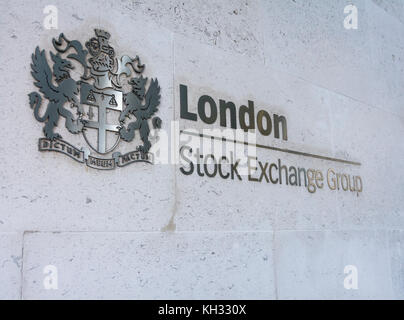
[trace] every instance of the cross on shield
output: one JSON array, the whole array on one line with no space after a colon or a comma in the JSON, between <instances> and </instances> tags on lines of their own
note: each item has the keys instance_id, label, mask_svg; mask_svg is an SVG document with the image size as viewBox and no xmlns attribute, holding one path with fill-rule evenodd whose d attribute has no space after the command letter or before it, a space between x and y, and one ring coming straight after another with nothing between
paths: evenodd
<instances>
[{"instance_id":1,"label":"cross on shield","mask_svg":"<svg viewBox=\"0 0 404 320\"><path fill-rule=\"evenodd\" d=\"M86 141L92 149L98 153L103 154L111 152L118 144L120 139L119 132L119 116L123 109L123 94L121 91L109 88L103 89L99 89L87 83L82 83L80 91L80 103L88 106L88 112L85 114L83 134ZM97 143L94 143L87 132L86 128L97 130ZM113 142L108 145L107 132L114 133ZM116 111L116 117L107 117L107 114L111 111ZM108 119L116 119L116 123L109 123ZM96 117L93 108L97 108L96 112L97 116Z\"/></svg>"}]
</instances>

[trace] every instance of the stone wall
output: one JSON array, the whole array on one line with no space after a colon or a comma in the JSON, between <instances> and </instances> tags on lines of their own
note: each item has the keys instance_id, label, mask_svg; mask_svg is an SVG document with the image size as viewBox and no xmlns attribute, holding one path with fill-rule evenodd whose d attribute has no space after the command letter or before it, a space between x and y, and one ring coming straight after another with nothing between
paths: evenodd
<instances>
[{"instance_id":1,"label":"stone wall","mask_svg":"<svg viewBox=\"0 0 404 320\"><path fill-rule=\"evenodd\" d=\"M0 68L1 134L0 142L0 299L21 299L122 298L129 299L284 299L307 298L313 299L404 298L404 166L404 0L333 0L139 1L56 1L49 3L41 0L34 3L15 1L3 3L0 15ZM259 159L274 162L280 158L284 163L320 169L325 173L329 167L363 178L363 190L360 194L323 189L311 194L304 188L282 185L183 175L178 164L137 164L107 172L90 169L59 154L38 152L38 139L42 134L42 124L36 122L29 107L28 94L35 89L30 71L31 55L37 45L46 50L52 49L50 40L63 32L67 38L85 41L93 36L93 28L102 28L111 32L111 41L119 54L140 55L148 77L158 77L162 92L159 115L166 131L176 119L181 129L200 125L180 118L179 84L187 84L193 109L198 97L203 94L234 101L238 106L252 99L260 109L285 115L288 120L288 141L280 141L271 137L258 137L258 143L361 162L359 167L261 149L256 152ZM358 30L344 28L344 7L352 2L358 9ZM45 29L43 9L51 3L58 8L58 29ZM345 289L344 267L354 265L358 272L358 289ZM58 290L46 290L44 268L49 265L57 267Z\"/></svg>"}]
</instances>

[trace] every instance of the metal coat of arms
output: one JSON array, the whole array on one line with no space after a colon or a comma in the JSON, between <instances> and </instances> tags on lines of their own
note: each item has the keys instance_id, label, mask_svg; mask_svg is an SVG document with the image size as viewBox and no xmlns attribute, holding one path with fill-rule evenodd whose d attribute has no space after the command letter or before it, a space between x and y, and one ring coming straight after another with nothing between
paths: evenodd
<instances>
[{"instance_id":1,"label":"metal coat of arms","mask_svg":"<svg viewBox=\"0 0 404 320\"><path fill-rule=\"evenodd\" d=\"M155 116L160 102L160 89L157 79L149 79L142 76L145 66L141 64L139 57L132 58L126 55L117 58L114 48L109 44L110 34L103 30L95 29L95 36L85 43L85 47L77 40L68 40L62 32L57 39L52 39L55 52L50 52L49 57L54 66L49 65L46 53L38 47L32 55L31 74L35 80L34 84L40 91L29 93L29 102L37 121L44 123L43 130L45 137L39 139L39 150L60 152L90 167L98 169L112 169L140 161L153 163L153 155L149 152L151 145L149 138L150 129L148 120L155 129L161 128L161 119ZM82 134L90 148L85 147L78 148L65 141L56 131L60 116L64 118L66 128L70 134ZM133 150L124 154L113 152L121 141L130 142L134 139L137 129L142 143ZM81 65L83 72L78 80L74 80L71 75L73 64ZM125 94L121 81L123 74L131 90ZM43 97L48 100L46 109L42 110ZM98 156L92 155L90 147Z\"/></svg>"}]
</instances>

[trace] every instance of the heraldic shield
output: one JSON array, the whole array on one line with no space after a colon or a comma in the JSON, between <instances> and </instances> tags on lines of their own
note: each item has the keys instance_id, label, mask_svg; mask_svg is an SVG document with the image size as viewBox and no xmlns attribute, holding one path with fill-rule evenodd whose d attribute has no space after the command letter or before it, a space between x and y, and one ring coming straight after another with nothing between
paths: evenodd
<instances>
[{"instance_id":1,"label":"heraldic shield","mask_svg":"<svg viewBox=\"0 0 404 320\"><path fill-rule=\"evenodd\" d=\"M84 126L83 130L83 136L90 147L99 154L106 154L114 150L118 145L120 138L119 131L121 127L119 120L120 114L123 110L123 92L113 89L98 89L93 86L86 83L82 83L80 89L80 102L84 110L83 119ZM108 145L108 133L112 139L111 145ZM90 135L88 131L96 131L94 135ZM96 136L96 141L91 140Z\"/></svg>"},{"instance_id":2,"label":"heraldic shield","mask_svg":"<svg viewBox=\"0 0 404 320\"><path fill-rule=\"evenodd\" d=\"M52 41L55 52L49 51L50 61L46 52L38 47L32 55L31 72L39 92L34 91L29 94L29 102L36 120L44 124L43 131L45 137L39 139L39 151L53 151L62 153L79 162L84 163L93 168L107 170L125 166L135 162L144 162L153 163L153 156L149 151L151 147L149 120L155 130L161 127L161 119L155 116L160 102L160 87L156 78L150 80L142 75L146 65L141 64L139 56L132 57L125 55L117 59L114 47L109 44L110 34L103 30L95 29L95 36L86 41L84 46L77 40L69 40L62 34ZM60 118L65 118L65 127L70 134L81 134L90 148L84 147L78 148L63 140L57 129ZM128 143L138 140L143 142L132 151L123 154L115 150L121 141ZM71 74L72 69L81 76L76 80ZM42 106L43 97L48 100L47 107ZM123 91L124 84L132 89L128 92ZM134 139L137 134L139 139ZM97 154L92 154L91 150ZM113 151L112 155L107 155Z\"/></svg>"}]
</instances>

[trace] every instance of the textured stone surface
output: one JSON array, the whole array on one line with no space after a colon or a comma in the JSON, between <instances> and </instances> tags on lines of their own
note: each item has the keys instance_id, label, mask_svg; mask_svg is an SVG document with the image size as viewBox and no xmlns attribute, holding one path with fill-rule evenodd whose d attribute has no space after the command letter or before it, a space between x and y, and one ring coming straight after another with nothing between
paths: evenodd
<instances>
[{"instance_id":1,"label":"textured stone surface","mask_svg":"<svg viewBox=\"0 0 404 320\"><path fill-rule=\"evenodd\" d=\"M392 16L396 18L403 23L404 23L404 3L400 0L373 0L373 4L374 3L383 9Z\"/></svg>"},{"instance_id":2,"label":"textured stone surface","mask_svg":"<svg viewBox=\"0 0 404 320\"><path fill-rule=\"evenodd\" d=\"M402 45L403 41L403 24L396 20L371 2L365 0L355 1L358 11L358 30L346 30L343 25L344 17L344 7L352 1L275 1L276 5L270 1L262 1L263 10L262 29L267 31L264 33L265 55L265 62L271 67L289 72L328 89L364 102L370 105L401 115L403 97L401 89L404 85L404 80L402 76L404 65Z\"/></svg>"},{"instance_id":3,"label":"textured stone surface","mask_svg":"<svg viewBox=\"0 0 404 320\"><path fill-rule=\"evenodd\" d=\"M277 268L278 294L279 299L394 299L392 278L390 268L390 259L388 247L388 238L386 232L374 231L362 231L358 232L342 231L330 231L320 232L304 231L300 232L288 231L281 231L275 237L275 247ZM355 265L358 270L358 290L346 290L343 285L345 276L343 268L348 265Z\"/></svg>"},{"instance_id":4,"label":"textured stone surface","mask_svg":"<svg viewBox=\"0 0 404 320\"><path fill-rule=\"evenodd\" d=\"M402 208L402 196L403 174L400 168L400 164L404 154L403 144L399 142L404 132L402 119L392 115L387 112L358 103L341 96L336 102L332 117L335 154L340 157L350 157L361 160L362 166L356 171L364 177L364 191L359 197L353 196L348 196L343 192L338 194L338 206L341 228L345 229L358 228L364 229L375 228L401 228L404 221L404 212ZM376 128L370 132L365 129L370 127ZM349 168L343 168L349 172Z\"/></svg>"},{"instance_id":5,"label":"textured stone surface","mask_svg":"<svg viewBox=\"0 0 404 320\"><path fill-rule=\"evenodd\" d=\"M32 8L16 5L11 8L7 18L10 22L7 28L13 28L14 37L12 49L4 50L4 60L3 71L7 76L1 80L1 88L7 88L0 93L1 101L8 106L0 115L1 127L8 132L13 133L11 139L2 140L0 158L3 165L0 171L2 192L0 196L3 209L1 230L119 230L123 231L136 230L159 230L166 225L171 215L173 204L172 190L173 172L172 168L165 166L138 165L136 172L131 175L117 169L106 176L104 172L90 169L59 154L37 152L37 139L41 137L43 124L36 122L28 103L28 93L35 90L30 73L30 53L37 44L42 48L51 49L51 40L60 33L56 30L50 31L38 28L35 32L29 32L27 26L35 23L42 13L35 10L36 14L30 15ZM86 41L93 36L93 29L101 23L110 31L112 43L120 56L125 54L138 55L146 66L145 76L157 77L162 88L160 116L164 123L169 123L173 114L172 71L172 33L145 22L132 21L131 26L137 32L127 33L128 27L124 19L109 19L110 14L118 14L113 7L106 11L102 10L93 3L77 2L73 8L69 5L60 5L59 10L60 19L59 25L66 37ZM15 123L16 108L20 109L19 125L25 129L16 131ZM65 130L61 132L67 140L76 142L75 138ZM18 23L24 16L28 16L24 24ZM79 140L76 145L83 146L83 141ZM75 13L81 17L81 21L74 17ZM157 179L160 183L151 183ZM132 151L137 144L132 144ZM6 150L13 151L11 155ZM88 176L82 179L84 173ZM59 125L60 131L64 127Z\"/></svg>"},{"instance_id":6,"label":"textured stone surface","mask_svg":"<svg viewBox=\"0 0 404 320\"><path fill-rule=\"evenodd\" d=\"M272 136L266 137L257 134L257 143L326 155L333 153L329 114L329 93L325 90L240 57L219 52L214 48L199 45L190 41L186 42L180 39L176 41L175 54L176 97L179 96L179 83L188 84L189 111L196 112L198 97L206 93L217 100L222 99L233 101L237 107L247 103L248 98L255 102L256 114L260 109L286 116L288 120L288 142L280 141ZM327 192L319 193L313 198L304 187L297 187L264 183L248 182L248 177L244 174L243 181L223 180L218 177L212 179L207 177L201 178L195 173L191 176L185 176L179 173L177 183L179 197L177 225L179 229L216 230L265 230L277 228L336 228L337 218L337 208L334 194ZM263 162L277 162L279 158L286 164L308 168L315 167L324 170L330 163L263 149L257 149L257 158ZM182 120L180 128L185 130L194 128L209 129L209 125L198 122ZM313 209L299 214L302 203ZM210 83L216 83L220 90L210 88ZM176 98L176 111L179 109L179 102ZM187 137L181 137L182 141L186 141ZM175 114L179 117L179 110Z\"/></svg>"},{"instance_id":7,"label":"textured stone surface","mask_svg":"<svg viewBox=\"0 0 404 320\"><path fill-rule=\"evenodd\" d=\"M20 299L22 290L21 285L22 265L23 261L22 242L22 236L20 233L10 232L5 233L1 232L0 235L0 284L1 282L0 291L0 299Z\"/></svg>"},{"instance_id":8,"label":"textured stone surface","mask_svg":"<svg viewBox=\"0 0 404 320\"><path fill-rule=\"evenodd\" d=\"M175 233L35 233L25 236L24 275L24 298L70 299L75 298L86 299L90 298L157 299L221 299L274 298L274 275L271 249L272 233L250 233ZM50 263L58 268L58 290L45 290L42 284L42 268ZM44 243L49 244L44 248Z\"/></svg>"},{"instance_id":9,"label":"textured stone surface","mask_svg":"<svg viewBox=\"0 0 404 320\"><path fill-rule=\"evenodd\" d=\"M403 231L395 230L390 232L389 237L389 244L390 256L391 260L390 261L392 277L392 281L394 293L396 298L400 299L404 299L404 268L403 257L404 233Z\"/></svg>"},{"instance_id":10,"label":"textured stone surface","mask_svg":"<svg viewBox=\"0 0 404 320\"><path fill-rule=\"evenodd\" d=\"M200 0L184 1L176 0L160 1L156 0L148 1L127 1L123 0L118 10L132 19L143 19L146 17L152 20L157 24L165 27L175 32L197 40L203 43L213 45L232 52L237 52L254 58L259 60L263 60L263 50L262 31L259 27L259 22L256 18L260 11L261 7L259 1L242 0L215 2L211 2Z\"/></svg>"},{"instance_id":11,"label":"textured stone surface","mask_svg":"<svg viewBox=\"0 0 404 320\"><path fill-rule=\"evenodd\" d=\"M359 30L344 30L344 6L353 2L346 0L317 0L157 1L53 1L59 12L59 30L46 30L43 25L45 0L29 3L19 0L8 3L0 13L0 72L1 126L3 133L0 139L0 298L17 299L119 298L272 299L322 298L345 299L404 298L403 208L404 154L404 5L402 0L357 0ZM118 54L139 55L146 67L145 76L158 78L162 89L160 115L165 129L169 129L171 120L179 120L179 84L187 84L191 111L195 111L197 99L203 94L235 102L237 107L253 99L256 109L286 115L288 122L288 142L257 134L257 143L361 162L361 166L353 166L262 149L256 150L259 160L311 168L361 175L365 187L361 194L323 189L311 195L305 188L252 182L239 182L180 174L178 165L136 165L111 172L94 171L57 154L37 152L37 139L42 135L42 125L36 122L29 107L27 94L34 90L30 73L30 57L36 45L49 51L52 39L62 32L70 39L88 40L96 26L107 29ZM45 290L43 268L49 264L57 266L59 274L59 290ZM346 290L343 285L345 265L356 265L359 276L359 290ZM180 120L180 129L212 128L202 123ZM81 141L71 139L81 147Z\"/></svg>"}]
</instances>

